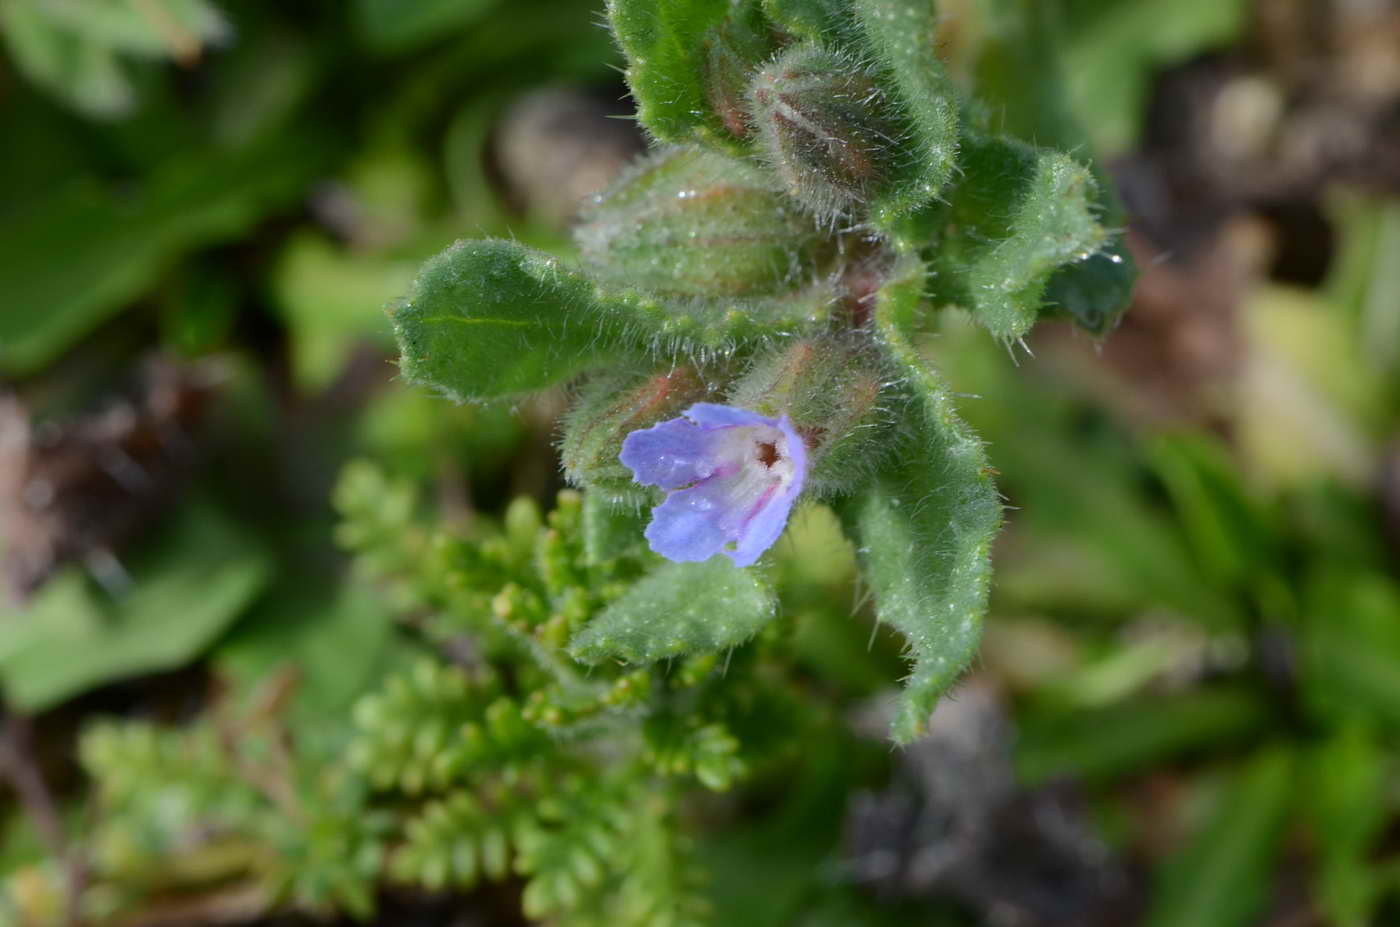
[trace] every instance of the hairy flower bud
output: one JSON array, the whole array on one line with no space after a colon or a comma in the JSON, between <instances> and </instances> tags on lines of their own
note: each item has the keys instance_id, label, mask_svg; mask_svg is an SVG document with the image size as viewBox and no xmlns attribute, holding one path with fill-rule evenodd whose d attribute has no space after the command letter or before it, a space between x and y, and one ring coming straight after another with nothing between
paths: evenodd
<instances>
[{"instance_id":1,"label":"hairy flower bud","mask_svg":"<svg viewBox=\"0 0 1400 927\"><path fill-rule=\"evenodd\" d=\"M759 3L749 0L737 12L709 31L704 38L704 85L706 99L718 120L729 134L738 139L747 139L752 133L747 96L749 84L759 64L772 53L774 41L765 21Z\"/></svg>"},{"instance_id":2,"label":"hairy flower bud","mask_svg":"<svg viewBox=\"0 0 1400 927\"><path fill-rule=\"evenodd\" d=\"M786 416L803 439L811 462L807 488L822 496L858 487L879 457L882 385L878 367L861 348L844 338L825 336L797 340L772 353L760 355L731 391L729 402L770 416Z\"/></svg>"},{"instance_id":3,"label":"hairy flower bud","mask_svg":"<svg viewBox=\"0 0 1400 927\"><path fill-rule=\"evenodd\" d=\"M869 70L846 53L809 43L790 48L758 72L750 89L751 107L763 148L792 195L820 215L839 214L870 200L891 175L902 131L888 97Z\"/></svg>"},{"instance_id":4,"label":"hairy flower bud","mask_svg":"<svg viewBox=\"0 0 1400 927\"><path fill-rule=\"evenodd\" d=\"M587 210L575 236L585 265L597 279L622 287L633 287L653 293L702 297L764 297L795 288L811 279L826 241L810 217L775 190L761 172L744 163L713 152L692 148L671 148L644 159Z\"/></svg>"},{"instance_id":5,"label":"hairy flower bud","mask_svg":"<svg viewBox=\"0 0 1400 927\"><path fill-rule=\"evenodd\" d=\"M570 482L604 494L614 501L640 503L648 497L634 481L631 473L618 459L624 439L631 432L674 417L696 402L715 397L710 387L695 368L686 366L662 373L639 376L633 374L600 376L586 384L564 423L561 453L565 473Z\"/></svg>"}]
</instances>

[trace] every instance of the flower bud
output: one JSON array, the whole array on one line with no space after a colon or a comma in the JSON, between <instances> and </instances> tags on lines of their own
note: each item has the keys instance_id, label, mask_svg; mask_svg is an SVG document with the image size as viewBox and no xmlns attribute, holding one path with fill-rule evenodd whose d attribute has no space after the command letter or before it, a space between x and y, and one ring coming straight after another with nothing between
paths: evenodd
<instances>
[{"instance_id":1,"label":"flower bud","mask_svg":"<svg viewBox=\"0 0 1400 927\"><path fill-rule=\"evenodd\" d=\"M809 43L792 47L758 72L750 89L751 109L764 150L792 195L820 215L839 214L870 200L891 176L902 130L896 113L884 91L868 69L847 54Z\"/></svg>"},{"instance_id":2,"label":"flower bud","mask_svg":"<svg viewBox=\"0 0 1400 927\"><path fill-rule=\"evenodd\" d=\"M775 190L761 172L744 163L713 152L692 148L671 148L644 159L589 208L575 234L581 256L592 275L605 283L668 295L726 297L763 297L793 288L811 279L826 242L813 220Z\"/></svg>"},{"instance_id":3,"label":"flower bud","mask_svg":"<svg viewBox=\"0 0 1400 927\"><path fill-rule=\"evenodd\" d=\"M564 422L561 455L566 476L571 483L600 492L615 502L641 504L650 496L634 482L631 471L618 460L623 440L633 431L676 416L695 402L714 398L714 392L694 367L682 366L668 372L639 376L634 374L602 375L587 383Z\"/></svg>"},{"instance_id":4,"label":"flower bud","mask_svg":"<svg viewBox=\"0 0 1400 927\"><path fill-rule=\"evenodd\" d=\"M749 84L756 69L773 51L773 39L766 26L760 5L756 2L750 2L709 31L704 38L704 85L706 99L721 125L736 139L746 140L752 133L747 96Z\"/></svg>"},{"instance_id":5,"label":"flower bud","mask_svg":"<svg viewBox=\"0 0 1400 927\"><path fill-rule=\"evenodd\" d=\"M807 448L810 469L806 487L820 496L851 490L860 484L878 458L881 446L888 443L878 426L885 420L881 406L883 378L874 359L856 343L834 335L796 340L771 353L759 356L731 391L729 402L771 416L787 415Z\"/></svg>"}]
</instances>

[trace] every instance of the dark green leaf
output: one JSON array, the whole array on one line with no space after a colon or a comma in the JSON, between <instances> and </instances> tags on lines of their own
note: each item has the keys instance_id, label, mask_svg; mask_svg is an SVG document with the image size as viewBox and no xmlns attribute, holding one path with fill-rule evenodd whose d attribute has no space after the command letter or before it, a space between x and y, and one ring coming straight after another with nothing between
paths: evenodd
<instances>
[{"instance_id":1,"label":"dark green leaf","mask_svg":"<svg viewBox=\"0 0 1400 927\"><path fill-rule=\"evenodd\" d=\"M0 312L0 375L18 376L38 370L143 291L170 262L184 252L240 235L266 214L297 196L326 151L317 138L284 135L242 152L199 153L162 166L129 193L104 189L89 181L75 181L8 217L0 230L0 290L6 308Z\"/></svg>"},{"instance_id":2,"label":"dark green leaf","mask_svg":"<svg viewBox=\"0 0 1400 927\"><path fill-rule=\"evenodd\" d=\"M1370 861L1376 844L1391 817L1386 792L1394 770L1394 760L1367 725L1353 722L1338 730L1309 755L1306 795L1318 860L1314 875L1315 897L1336 927L1363 927L1375 923L1375 909L1382 886L1378 871Z\"/></svg>"},{"instance_id":3,"label":"dark green leaf","mask_svg":"<svg viewBox=\"0 0 1400 927\"><path fill-rule=\"evenodd\" d=\"M1108 177L1094 161L1090 138L1072 112L1060 61L1062 38L1056 26L1055 5L1033 0L992 0L988 40L983 45L976 64L976 92L995 131L1010 134L1024 142L1065 151L1090 167L1097 182L1097 205L1105 225L1121 225L1123 214ZM1135 267L1119 232L1090 258L1061 268L1050 278L1044 301L1072 318L1080 326L1094 334L1106 334L1127 307L1135 274Z\"/></svg>"},{"instance_id":4,"label":"dark green leaf","mask_svg":"<svg viewBox=\"0 0 1400 927\"><path fill-rule=\"evenodd\" d=\"M371 48L386 51L403 50L457 33L490 11L500 0L355 0L354 12L359 30Z\"/></svg>"},{"instance_id":5,"label":"dark green leaf","mask_svg":"<svg viewBox=\"0 0 1400 927\"><path fill-rule=\"evenodd\" d=\"M1222 797L1216 810L1188 846L1166 863L1158 894L1146 922L1151 927L1245 927L1256 922L1270 891L1272 866L1279 850L1286 815L1295 792L1294 759L1289 752L1275 747L1253 758Z\"/></svg>"},{"instance_id":6,"label":"dark green leaf","mask_svg":"<svg viewBox=\"0 0 1400 927\"><path fill-rule=\"evenodd\" d=\"M755 571L736 568L722 553L702 563L667 563L639 582L620 599L590 621L574 638L569 649L576 658L595 663L612 657L633 663L646 663L690 653L721 651L744 643L776 615L776 601L771 590Z\"/></svg>"},{"instance_id":7,"label":"dark green leaf","mask_svg":"<svg viewBox=\"0 0 1400 927\"><path fill-rule=\"evenodd\" d=\"M1027 720L1015 752L1018 775L1029 784L1062 777L1100 779L1134 772L1171 757L1227 745L1234 745L1267 727L1270 708L1261 694L1246 689L1216 688L1163 697L1151 697L1043 721Z\"/></svg>"}]
</instances>

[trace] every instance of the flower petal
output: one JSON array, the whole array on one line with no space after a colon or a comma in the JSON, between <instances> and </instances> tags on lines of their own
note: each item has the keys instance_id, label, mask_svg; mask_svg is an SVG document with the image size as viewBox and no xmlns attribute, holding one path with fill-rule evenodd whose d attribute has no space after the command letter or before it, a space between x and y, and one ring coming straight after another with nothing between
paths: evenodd
<instances>
[{"instance_id":1,"label":"flower petal","mask_svg":"<svg viewBox=\"0 0 1400 927\"><path fill-rule=\"evenodd\" d=\"M748 515L742 527L735 549L726 552L738 567L751 566L782 534L795 501L800 494L806 473L806 447L785 414L777 424L784 434L787 454L793 466L792 476L778 486L773 493L763 498Z\"/></svg>"},{"instance_id":2,"label":"flower petal","mask_svg":"<svg viewBox=\"0 0 1400 927\"><path fill-rule=\"evenodd\" d=\"M637 482L670 490L679 489L712 476L717 466L716 448L723 440L723 435L703 428L684 419L678 418L662 422L650 428L631 432L625 439L619 457L622 463L631 469Z\"/></svg>"},{"instance_id":3,"label":"flower petal","mask_svg":"<svg viewBox=\"0 0 1400 927\"><path fill-rule=\"evenodd\" d=\"M767 418L746 409L710 403L696 403L685 410L684 415L697 424L709 428L740 426L767 425L771 427L776 425L775 420Z\"/></svg>"},{"instance_id":4,"label":"flower petal","mask_svg":"<svg viewBox=\"0 0 1400 927\"><path fill-rule=\"evenodd\" d=\"M682 562L697 562L707 560L736 538L740 513L734 512L733 497L736 487L733 481L719 478L703 482L691 488L672 492L662 504L653 509L653 517L644 534L652 550L673 561Z\"/></svg>"}]
</instances>

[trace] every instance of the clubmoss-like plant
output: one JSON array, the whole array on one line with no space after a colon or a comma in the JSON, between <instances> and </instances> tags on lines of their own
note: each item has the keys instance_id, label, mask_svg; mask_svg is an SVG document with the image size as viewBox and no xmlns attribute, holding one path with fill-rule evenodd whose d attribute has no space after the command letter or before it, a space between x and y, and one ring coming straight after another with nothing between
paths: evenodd
<instances>
[{"instance_id":1,"label":"clubmoss-like plant","mask_svg":"<svg viewBox=\"0 0 1400 927\"><path fill-rule=\"evenodd\" d=\"M616 659L630 665L727 650L756 634L776 613L762 567L749 565L774 541L798 495L833 504L857 550L881 620L902 632L912 664L891 735L902 744L918 737L934 704L976 653L990 575L988 556L1002 511L982 443L959 419L948 387L919 350L919 338L939 310L958 305L1011 345L1047 314L1065 314L1098 333L1112 326L1133 273L1112 226L1111 198L1082 156L991 132L974 91L954 86L939 61L940 19L933 0L610 0L609 18L623 51L638 117L655 141L654 150L586 208L577 231L580 265L506 241L463 241L427 263L407 298L392 309L405 378L461 401L486 401L581 380L562 438L565 473L583 490L597 533L651 547L678 563L658 563L608 609L543 618L568 640L561 672ZM524 590L506 590L498 606L514 616L540 606ZM649 528L637 513L655 507Z\"/></svg>"}]
</instances>

